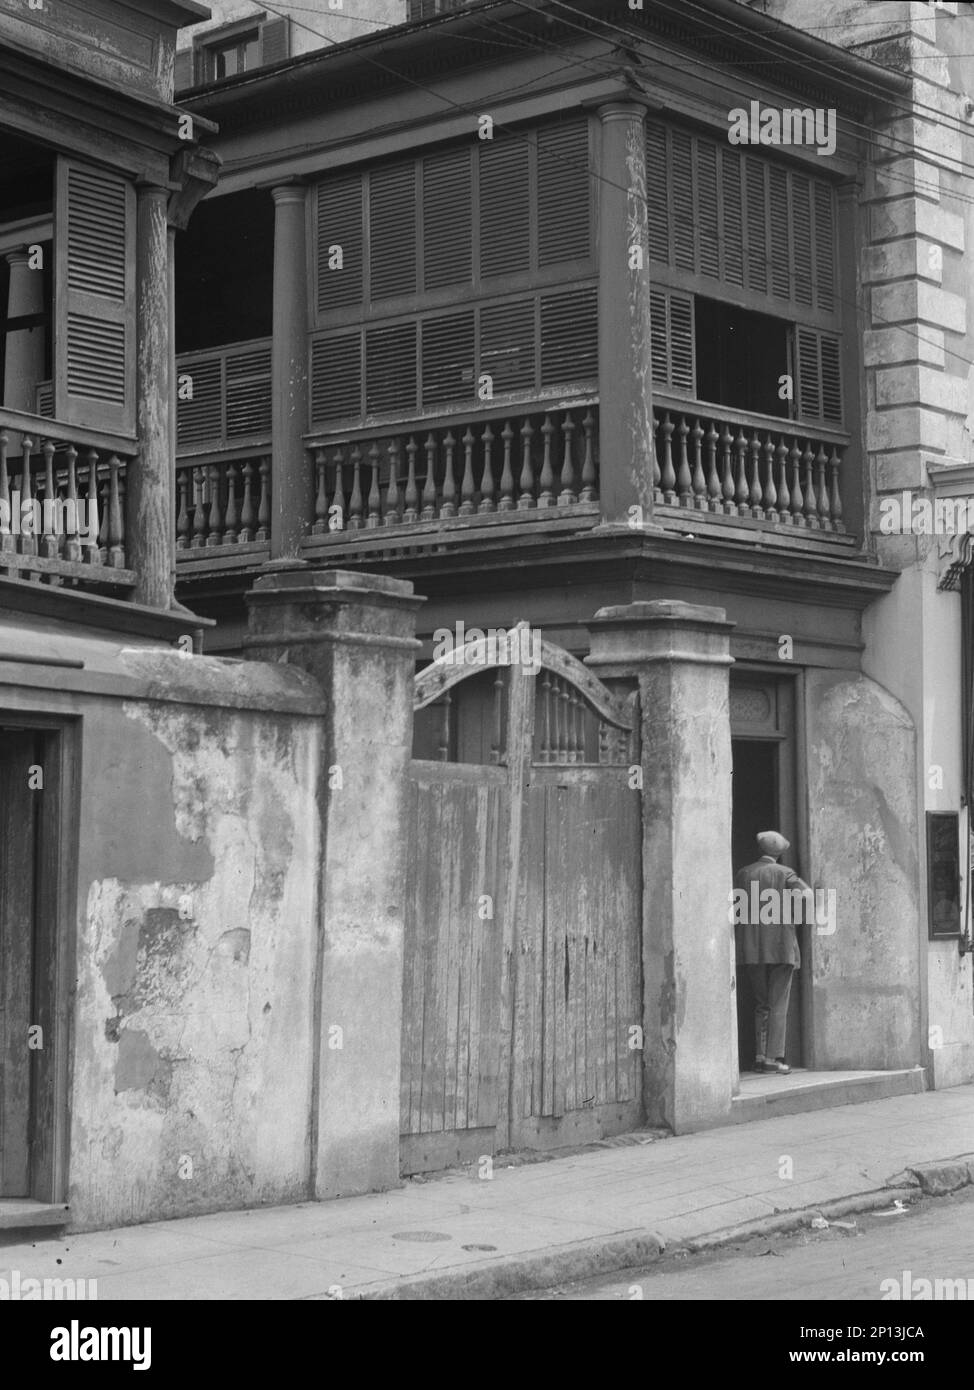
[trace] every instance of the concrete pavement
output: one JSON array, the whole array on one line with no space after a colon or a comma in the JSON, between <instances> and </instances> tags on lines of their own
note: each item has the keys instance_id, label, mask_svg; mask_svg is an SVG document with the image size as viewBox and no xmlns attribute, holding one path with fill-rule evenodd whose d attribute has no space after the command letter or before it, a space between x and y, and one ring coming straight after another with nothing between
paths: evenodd
<instances>
[{"instance_id":1,"label":"concrete pavement","mask_svg":"<svg viewBox=\"0 0 974 1390\"><path fill-rule=\"evenodd\" d=\"M918 1189L906 1169L963 1155L974 1161L974 1085L792 1115L662 1140L637 1136L566 1157L509 1167L495 1159L491 1178L477 1166L384 1193L317 1203L209 1215L119 1229L0 1245L0 1277L97 1279L98 1299L485 1298L653 1261L662 1246L705 1243L746 1223L787 1221L787 1214L837 1203L844 1209L882 1205Z\"/></svg>"}]
</instances>

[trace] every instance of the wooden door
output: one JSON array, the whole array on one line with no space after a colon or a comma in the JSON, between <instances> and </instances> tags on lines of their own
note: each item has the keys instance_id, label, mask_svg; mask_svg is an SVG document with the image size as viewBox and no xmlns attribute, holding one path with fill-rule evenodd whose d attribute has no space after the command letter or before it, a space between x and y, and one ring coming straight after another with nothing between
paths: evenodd
<instances>
[{"instance_id":1,"label":"wooden door","mask_svg":"<svg viewBox=\"0 0 974 1390\"><path fill-rule=\"evenodd\" d=\"M642 1017L641 940L641 799L628 774L636 755L634 698L621 700L564 651L543 642L541 671L533 674L521 664L472 670L463 651L433 664L417 678L417 757L410 768L411 829L406 911L401 1125L403 1172L447 1166L505 1149L565 1144L630 1129L641 1123L641 1052L631 1044Z\"/></svg>"}]
</instances>

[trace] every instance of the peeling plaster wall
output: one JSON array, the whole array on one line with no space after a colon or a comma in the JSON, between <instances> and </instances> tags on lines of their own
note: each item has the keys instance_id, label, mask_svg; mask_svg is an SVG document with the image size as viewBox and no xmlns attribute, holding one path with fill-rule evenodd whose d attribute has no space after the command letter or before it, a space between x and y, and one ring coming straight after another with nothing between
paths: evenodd
<instances>
[{"instance_id":1,"label":"peeling plaster wall","mask_svg":"<svg viewBox=\"0 0 974 1390\"><path fill-rule=\"evenodd\" d=\"M806 686L807 753L811 874L815 885L837 889L835 934L810 934L814 1067L830 1069L890 1069L920 1065L920 1007L918 847L914 726L907 710L886 691L867 677L827 671L809 671Z\"/></svg>"},{"instance_id":2,"label":"peeling plaster wall","mask_svg":"<svg viewBox=\"0 0 974 1390\"><path fill-rule=\"evenodd\" d=\"M318 843L315 791L319 760L319 721L289 715L146 700L89 703L84 712L77 966L71 1106L70 1204L75 1228L154 1220L214 1209L300 1199L308 1194ZM193 670L223 664L199 658ZM239 681L245 684L253 667L240 667Z\"/></svg>"}]
</instances>

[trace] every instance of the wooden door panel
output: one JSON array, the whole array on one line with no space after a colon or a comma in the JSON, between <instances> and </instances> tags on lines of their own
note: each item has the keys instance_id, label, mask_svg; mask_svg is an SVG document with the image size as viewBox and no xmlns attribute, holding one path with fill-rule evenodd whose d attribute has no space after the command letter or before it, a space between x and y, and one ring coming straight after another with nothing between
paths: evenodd
<instances>
[{"instance_id":1,"label":"wooden door panel","mask_svg":"<svg viewBox=\"0 0 974 1390\"><path fill-rule=\"evenodd\" d=\"M32 735L2 731L0 735L0 1196L30 1196L31 1053L28 1049L28 1031L31 1025L35 918L35 794L28 786L30 767L35 761L35 744Z\"/></svg>"}]
</instances>

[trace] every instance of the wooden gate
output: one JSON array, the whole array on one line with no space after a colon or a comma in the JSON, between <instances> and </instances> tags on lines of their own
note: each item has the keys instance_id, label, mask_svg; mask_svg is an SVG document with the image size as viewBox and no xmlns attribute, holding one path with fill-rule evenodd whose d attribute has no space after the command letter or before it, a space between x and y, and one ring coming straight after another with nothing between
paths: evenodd
<instances>
[{"instance_id":1,"label":"wooden gate","mask_svg":"<svg viewBox=\"0 0 974 1390\"><path fill-rule=\"evenodd\" d=\"M493 650L477 640L436 661L415 678L416 756L410 766L410 837L406 913L401 1115L403 1172L427 1171L505 1149L578 1143L631 1129L642 1120L640 1028L642 1016L641 931L641 798L629 771L638 762L636 696L618 697L569 653L537 638L523 623ZM533 645L534 671L521 659Z\"/></svg>"}]
</instances>

